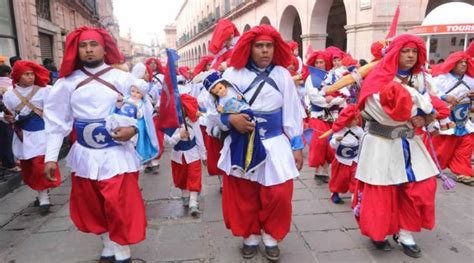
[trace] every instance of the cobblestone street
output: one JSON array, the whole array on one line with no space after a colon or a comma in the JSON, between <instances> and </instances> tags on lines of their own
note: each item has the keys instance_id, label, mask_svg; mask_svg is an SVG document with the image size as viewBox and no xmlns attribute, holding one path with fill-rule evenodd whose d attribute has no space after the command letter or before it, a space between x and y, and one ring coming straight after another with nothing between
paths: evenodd
<instances>
[{"instance_id":1,"label":"cobblestone street","mask_svg":"<svg viewBox=\"0 0 474 263\"><path fill-rule=\"evenodd\" d=\"M345 205L334 205L329 200L329 193L327 185L318 185L313 178L312 171L306 167L296 181L293 199L293 221L292 230L280 245L282 252L280 262L459 262L470 262L474 256L474 193L471 188L459 183L454 191L448 192L443 190L439 184L437 196L437 224L434 231L425 231L414 236L423 251L422 259L414 260L404 255L400 247L396 247L392 252L386 253L374 250L369 240L360 234L350 208L350 195L345 195ZM203 211L200 219L193 219L182 206L177 188L173 188L169 165L169 148L162 159L162 169L158 175L141 174L140 181L147 207L148 224L147 239L139 245L132 246L132 256L135 262L268 262L260 253L253 259L246 261L241 258L239 250L241 243L240 238L234 238L224 225L221 210L221 197L217 178L205 175L203 179L203 189L200 206ZM101 248L101 241L97 236L78 232L70 221L68 200L71 186L68 170L63 168L64 183L61 187L51 192L53 205L51 214L44 216L39 215L38 208L31 206L36 193L24 185L0 200L0 262L97 262Z\"/></svg>"}]
</instances>

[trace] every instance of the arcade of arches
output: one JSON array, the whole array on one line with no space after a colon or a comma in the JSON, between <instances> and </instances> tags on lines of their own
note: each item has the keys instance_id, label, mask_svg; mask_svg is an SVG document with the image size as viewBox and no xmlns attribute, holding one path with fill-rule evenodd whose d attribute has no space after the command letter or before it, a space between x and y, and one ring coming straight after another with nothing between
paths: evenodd
<instances>
[{"instance_id":1,"label":"arcade of arches","mask_svg":"<svg viewBox=\"0 0 474 263\"><path fill-rule=\"evenodd\" d=\"M322 49L331 45L346 50L356 58L371 59L370 50L371 43L384 38L389 27L398 1L374 0L357 1L353 0L303 0L299 1L285 0L268 0L257 5L252 9L247 11L232 19L241 33L245 32L253 26L263 24L270 24L279 30L285 40L293 40L299 43L300 49L300 56L304 56L309 44L315 50ZM398 33L408 32L413 26L420 25L424 17L433 9L440 5L452 1L446 0L400 0L401 9L398 28ZM213 27L208 30L197 35L184 45L177 49L181 57L180 64L190 66L195 66L201 57L208 54L207 47L211 38ZM471 2L471 0L463 0L460 2Z\"/></svg>"}]
</instances>

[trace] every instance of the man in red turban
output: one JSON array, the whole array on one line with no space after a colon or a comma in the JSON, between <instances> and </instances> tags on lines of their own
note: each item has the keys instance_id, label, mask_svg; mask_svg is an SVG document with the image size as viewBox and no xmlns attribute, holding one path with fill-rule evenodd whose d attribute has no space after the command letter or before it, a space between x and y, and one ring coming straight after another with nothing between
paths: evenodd
<instances>
[{"instance_id":1,"label":"man in red turban","mask_svg":"<svg viewBox=\"0 0 474 263\"><path fill-rule=\"evenodd\" d=\"M441 169L449 168L456 176L456 180L470 186L474 186L474 174L471 163L471 157L474 150L474 125L468 117L473 108L474 88L474 61L470 55L462 51L458 51L448 56L444 63L433 66L432 73L435 85L439 90L439 97L450 105L450 125L443 127L441 124L440 135L433 138L433 143L435 147L437 157L440 163Z\"/></svg>"},{"instance_id":2,"label":"man in red turban","mask_svg":"<svg viewBox=\"0 0 474 263\"><path fill-rule=\"evenodd\" d=\"M133 146L128 141L138 132L137 125L119 127L111 131L106 120L119 98L130 94L130 88L136 79L129 73L116 69L110 66L123 60L112 37L103 29L91 27L81 27L71 32L66 39L65 55L60 71L61 78L57 81L44 106L47 140L45 160L46 164L45 173L48 179L52 181L56 180L54 173L56 169L55 163L64 137L70 133L73 127L77 134L77 140L72 146L67 158L67 163L72 172L71 178L72 184L70 200L70 215L73 222L80 231L100 235L103 242L103 249L101 255L101 262L131 262L131 258L129 245L139 243L145 239L146 221L144 204L138 184L140 160Z\"/></svg>"},{"instance_id":3,"label":"man in red turban","mask_svg":"<svg viewBox=\"0 0 474 263\"><path fill-rule=\"evenodd\" d=\"M10 89L4 94L3 101L6 107L14 116L4 117L8 120L13 123L15 132L12 143L12 148L14 156L20 160L21 170L21 176L26 185L38 192L36 204L39 205L42 215L49 211L50 203L48 190L57 187L61 184L61 175L58 168L55 173L56 181L50 181L45 178L43 173L45 165L44 161L46 149L46 142L45 123L43 119L43 105L50 91L51 87L47 85L50 78L50 74L48 70L35 62L20 60L15 63L11 75L15 89ZM57 168L59 165L55 162L51 164Z\"/></svg>"},{"instance_id":4,"label":"man in red turban","mask_svg":"<svg viewBox=\"0 0 474 263\"><path fill-rule=\"evenodd\" d=\"M212 69L219 70L223 71L228 66L226 65L232 54L232 50L236 44L238 39L239 39L240 33L235 25L230 20L226 19L221 19L217 23L210 42L208 49L210 53L214 54L215 57L212 63Z\"/></svg>"},{"instance_id":5,"label":"man in red turban","mask_svg":"<svg viewBox=\"0 0 474 263\"><path fill-rule=\"evenodd\" d=\"M160 90L163 84L164 78L164 74L165 72L160 60L158 58L154 57L149 57L145 62L146 65L150 66L153 71L152 81L156 84L160 86Z\"/></svg>"},{"instance_id":6,"label":"man in red turban","mask_svg":"<svg viewBox=\"0 0 474 263\"><path fill-rule=\"evenodd\" d=\"M386 237L394 234L394 240L402 246L404 253L411 257L421 257L421 251L413 239L412 232L420 232L422 228L433 229L435 222L435 206L436 176L439 172L422 141L421 136L415 134L414 128L425 126L433 121L434 111L429 95L427 79L422 69L426 59L425 44L421 38L411 35L400 35L391 42L384 57L367 76L362 85L359 101L359 106L367 122L368 132L362 141L356 176L359 181L353 202L360 228L362 234L371 238L376 248L387 251L393 249Z\"/></svg>"},{"instance_id":7,"label":"man in red turban","mask_svg":"<svg viewBox=\"0 0 474 263\"><path fill-rule=\"evenodd\" d=\"M298 73L296 74L301 74L303 69L303 61L299 55L299 46L297 42L295 41L289 41L288 44L290 47L292 51L293 56L296 58L298 62L296 64L295 62L296 67L294 70Z\"/></svg>"},{"instance_id":8,"label":"man in red turban","mask_svg":"<svg viewBox=\"0 0 474 263\"><path fill-rule=\"evenodd\" d=\"M223 74L223 78L234 84L237 91L242 94L254 112L259 128L255 135L260 136L267 154L264 163L252 172L246 172L239 169L232 169L231 162L230 136L225 139L218 165L229 176L224 176L223 197L223 212L225 223L235 236L243 237L242 257L251 259L257 252L257 248L262 239L265 246L265 256L271 260L278 260L280 253L277 242L282 240L290 230L291 220L291 203L293 188L293 179L298 176L303 163L302 151L303 147L302 139L304 110L300 105L293 80L286 68L290 62L292 54L288 45L271 25L261 25L253 28L242 35L234 49L230 62L231 67ZM256 124L248 120L249 116L240 113L221 116L222 125L232 127L242 133L248 133L254 130Z\"/></svg>"}]
</instances>

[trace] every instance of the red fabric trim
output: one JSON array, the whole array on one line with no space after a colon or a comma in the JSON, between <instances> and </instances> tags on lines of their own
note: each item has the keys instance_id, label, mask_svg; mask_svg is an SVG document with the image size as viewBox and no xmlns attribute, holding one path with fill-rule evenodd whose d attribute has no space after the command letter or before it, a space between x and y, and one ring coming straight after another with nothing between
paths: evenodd
<instances>
[{"instance_id":1,"label":"red fabric trim","mask_svg":"<svg viewBox=\"0 0 474 263\"><path fill-rule=\"evenodd\" d=\"M199 74L205 69L208 64L214 60L214 56L210 55L208 56L203 56L198 64L194 69L192 77L193 78L197 76Z\"/></svg>"},{"instance_id":2,"label":"red fabric trim","mask_svg":"<svg viewBox=\"0 0 474 263\"><path fill-rule=\"evenodd\" d=\"M384 110L387 114L391 118L396 121L408 121L411 117L411 113L413 105L413 102L410 94L400 83L392 81L384 86L379 92L380 98L380 102Z\"/></svg>"},{"instance_id":3,"label":"red fabric trim","mask_svg":"<svg viewBox=\"0 0 474 263\"><path fill-rule=\"evenodd\" d=\"M358 108L355 104L349 104L341 111L339 115L337 120L333 123L332 128L332 129L334 133L339 131L348 126L355 118L359 118L360 116L360 112Z\"/></svg>"}]
</instances>

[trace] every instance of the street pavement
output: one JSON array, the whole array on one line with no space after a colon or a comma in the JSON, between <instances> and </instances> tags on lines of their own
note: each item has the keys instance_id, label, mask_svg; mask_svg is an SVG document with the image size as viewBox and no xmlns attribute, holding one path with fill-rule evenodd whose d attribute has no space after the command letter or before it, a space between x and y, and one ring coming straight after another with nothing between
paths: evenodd
<instances>
[{"instance_id":1,"label":"street pavement","mask_svg":"<svg viewBox=\"0 0 474 263\"><path fill-rule=\"evenodd\" d=\"M474 258L474 189L459 183L454 191L444 191L439 180L437 196L437 223L434 231L425 231L415 234L415 238L422 250L423 256L416 260L404 255L399 245L391 253L374 250L369 240L361 235L350 207L350 195L344 195L345 204L337 205L330 203L327 183L319 186L313 178L312 170L306 166L294 184L293 209L293 220L290 233L279 245L282 252L280 262L453 262L471 262ZM144 242L132 246L133 262L269 262L259 253L252 260L243 260L240 255L241 239L233 237L223 223L218 179L203 173L203 190L201 194L200 206L203 211L199 219L192 218L181 204L179 190L173 187L170 169L169 148L162 157L162 166L159 174L140 174L140 183L146 204L148 221L147 238ZM62 186L51 191L53 207L49 215L41 216L37 208L32 205L36 193L24 185L0 200L0 262L12 263L43 262L97 262L102 247L99 236L78 232L69 218L69 195L71 184L68 171L62 162L61 167L64 180Z\"/></svg>"}]
</instances>

